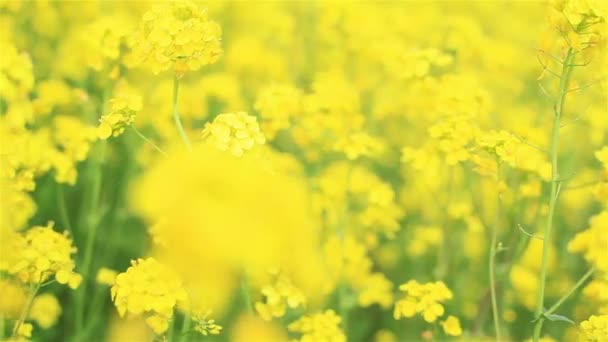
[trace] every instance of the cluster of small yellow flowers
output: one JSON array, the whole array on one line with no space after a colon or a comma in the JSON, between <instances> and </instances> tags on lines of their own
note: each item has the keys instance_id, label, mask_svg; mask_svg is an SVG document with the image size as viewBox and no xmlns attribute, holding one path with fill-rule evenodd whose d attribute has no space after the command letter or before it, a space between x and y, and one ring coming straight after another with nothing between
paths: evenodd
<instances>
[{"instance_id":1,"label":"cluster of small yellow flowers","mask_svg":"<svg viewBox=\"0 0 608 342\"><path fill-rule=\"evenodd\" d=\"M608 315L599 315L601 316L591 315L589 319L582 322L580 324L581 331L580 336L580 341L599 342L608 340Z\"/></svg>"},{"instance_id":2,"label":"cluster of small yellow flowers","mask_svg":"<svg viewBox=\"0 0 608 342\"><path fill-rule=\"evenodd\" d=\"M291 121L301 110L302 94L300 90L288 84L276 84L263 89L259 93L255 103L255 109L260 113L261 121L261 126L265 134L269 139L273 139L279 131L287 129L291 126Z\"/></svg>"},{"instance_id":3,"label":"cluster of small yellow flowers","mask_svg":"<svg viewBox=\"0 0 608 342\"><path fill-rule=\"evenodd\" d=\"M574 0L561 0L552 2L554 10L551 14L550 21L564 36L563 42L576 51L580 51L588 48L597 43L601 40L599 32L590 31L589 28L596 24L602 22L602 18L608 17L608 6L606 6L604 1Z\"/></svg>"},{"instance_id":4,"label":"cluster of small yellow flowers","mask_svg":"<svg viewBox=\"0 0 608 342\"><path fill-rule=\"evenodd\" d=\"M19 284L13 281L6 279L0 279L0 293L2 293L3 299L0 303L0 315L5 317L14 319L18 318L26 301L26 293L24 288Z\"/></svg>"},{"instance_id":5,"label":"cluster of small yellow flowers","mask_svg":"<svg viewBox=\"0 0 608 342\"><path fill-rule=\"evenodd\" d=\"M194 330L198 332L204 336L213 335L218 335L222 332L223 327L215 323L215 319L207 319L211 312L206 312L205 314L201 315L196 314L192 315L192 319L194 323Z\"/></svg>"},{"instance_id":6,"label":"cluster of small yellow flowers","mask_svg":"<svg viewBox=\"0 0 608 342\"><path fill-rule=\"evenodd\" d=\"M456 317L449 315L446 320L441 322L442 328L443 328L445 333L450 336L458 336L462 335L462 329L460 325L460 321Z\"/></svg>"},{"instance_id":7,"label":"cluster of small yellow flowers","mask_svg":"<svg viewBox=\"0 0 608 342\"><path fill-rule=\"evenodd\" d=\"M85 56L87 65L96 71L100 71L104 70L108 71L111 79L117 79L120 74L120 61L123 51L126 47L126 39L132 31L132 21L128 17L117 15L110 16L105 16L98 19L86 26L82 32L83 36L82 42L86 45L83 47L87 52Z\"/></svg>"},{"instance_id":8,"label":"cluster of small yellow flowers","mask_svg":"<svg viewBox=\"0 0 608 342\"><path fill-rule=\"evenodd\" d=\"M50 294L40 294L34 298L29 314L29 318L35 321L42 329L47 329L53 326L57 321L62 312L61 306L57 298Z\"/></svg>"},{"instance_id":9,"label":"cluster of small yellow flowers","mask_svg":"<svg viewBox=\"0 0 608 342\"><path fill-rule=\"evenodd\" d=\"M407 247L407 251L409 255L415 256L419 256L424 254L430 249L434 247L439 246L442 240L443 234L441 228L436 226L418 226L413 228L413 237L409 242Z\"/></svg>"},{"instance_id":10,"label":"cluster of small yellow flowers","mask_svg":"<svg viewBox=\"0 0 608 342\"><path fill-rule=\"evenodd\" d=\"M153 258L133 260L131 265L126 272L118 274L114 284L111 289L111 296L121 318L126 314L139 315L144 315L146 322L156 334L163 335L167 330L176 305L185 305L187 299L187 294L176 274Z\"/></svg>"},{"instance_id":11,"label":"cluster of small yellow flowers","mask_svg":"<svg viewBox=\"0 0 608 342\"><path fill-rule=\"evenodd\" d=\"M419 313L423 316L424 320L429 323L435 322L437 318L443 316L445 311L442 302L452 299L452 293L443 282L439 281L438 282L421 284L414 280L411 280L399 287L400 290L406 293L405 297L396 302L393 315L395 319L399 319L403 317L410 318Z\"/></svg>"},{"instance_id":12,"label":"cluster of small yellow flowers","mask_svg":"<svg viewBox=\"0 0 608 342\"><path fill-rule=\"evenodd\" d=\"M66 232L62 234L54 231L52 222L45 226L35 226L22 233L16 234L12 245L10 247L11 254L9 262L0 264L9 274L13 274L22 282L27 283L40 284L46 280L53 275L59 284L67 284L70 288L74 289L79 286L82 280L82 276L73 272L74 264L72 257L76 250Z\"/></svg>"},{"instance_id":13,"label":"cluster of small yellow flowers","mask_svg":"<svg viewBox=\"0 0 608 342\"><path fill-rule=\"evenodd\" d=\"M203 140L223 151L228 151L235 156L242 156L244 152L252 149L257 145L261 145L265 143L265 138L260 129L256 117L243 112L237 112L235 113L226 113L220 114L214 119L212 123L206 123L202 133Z\"/></svg>"},{"instance_id":14,"label":"cluster of small yellow flowers","mask_svg":"<svg viewBox=\"0 0 608 342\"><path fill-rule=\"evenodd\" d=\"M274 271L270 273L273 279L272 283L263 287L261 291L264 298L262 301L255 303L255 309L263 320L270 320L276 317L282 317L285 315L287 308L297 308L304 305L306 301L304 294L296 287L293 284L290 278L282 272L278 271Z\"/></svg>"},{"instance_id":15,"label":"cluster of small yellow flowers","mask_svg":"<svg viewBox=\"0 0 608 342\"><path fill-rule=\"evenodd\" d=\"M595 276L593 280L584 288L583 293L584 296L590 303L594 303L597 307L597 311L601 314L608 314L608 274L600 274L597 276Z\"/></svg>"},{"instance_id":16,"label":"cluster of small yellow flowers","mask_svg":"<svg viewBox=\"0 0 608 342\"><path fill-rule=\"evenodd\" d=\"M332 281L328 286L329 290L334 289L342 282L350 284L357 293L357 300L359 305L366 307L374 304L378 304L383 307L389 307L393 301L393 295L392 293L393 285L382 273L372 272L372 261L367 255L367 250L365 245L356 241L352 235L347 235L342 239L336 236L329 237L325 243L324 248L326 262L330 271Z\"/></svg>"},{"instance_id":17,"label":"cluster of small yellow flowers","mask_svg":"<svg viewBox=\"0 0 608 342\"><path fill-rule=\"evenodd\" d=\"M608 258L606 257L606 253L608 246L608 234L606 234L606 228L608 225L608 210L605 210L590 219L589 228L577 234L568 244L568 251L572 253L582 253L587 261L591 264L596 266L598 270L604 273L608 273Z\"/></svg>"},{"instance_id":18,"label":"cluster of small yellow flowers","mask_svg":"<svg viewBox=\"0 0 608 342\"><path fill-rule=\"evenodd\" d=\"M100 123L98 127L98 137L101 139L106 139L112 136L116 137L122 134L127 126L131 125L135 119L136 115L142 108L142 100L140 96L131 94L130 95L114 98L109 101L110 107L109 113L103 115L100 119Z\"/></svg>"},{"instance_id":19,"label":"cluster of small yellow flowers","mask_svg":"<svg viewBox=\"0 0 608 342\"><path fill-rule=\"evenodd\" d=\"M3 48L3 57L0 61L0 89L2 89L2 93L1 97L10 102L17 101L25 99L34 86L34 79L32 71L32 63L28 54L19 51L15 45L3 39L0 44Z\"/></svg>"},{"instance_id":20,"label":"cluster of small yellow flowers","mask_svg":"<svg viewBox=\"0 0 608 342\"><path fill-rule=\"evenodd\" d=\"M298 341L305 342L321 341L334 342L346 342L346 336L339 326L341 322L341 318L332 310L326 310L326 311L302 317L288 326L289 331L303 334Z\"/></svg>"},{"instance_id":21,"label":"cluster of small yellow flowers","mask_svg":"<svg viewBox=\"0 0 608 342\"><path fill-rule=\"evenodd\" d=\"M394 74L398 78L408 79L414 77L419 78L427 76L433 67L445 67L450 65L453 61L453 56L435 48L419 49L413 49L403 46L395 46L387 43L383 50L386 54L381 62L385 64L387 72Z\"/></svg>"},{"instance_id":22,"label":"cluster of small yellow flowers","mask_svg":"<svg viewBox=\"0 0 608 342\"><path fill-rule=\"evenodd\" d=\"M118 274L116 271L108 268L103 267L98 270L96 277L96 282L100 284L107 285L111 286L115 284L116 278Z\"/></svg>"},{"instance_id":23,"label":"cluster of small yellow flowers","mask_svg":"<svg viewBox=\"0 0 608 342\"><path fill-rule=\"evenodd\" d=\"M371 156L375 155L381 151L383 147L382 143L378 139L371 136L364 132L358 132L353 134L345 135L337 140L334 146L334 150L344 153L349 160L355 160L362 156Z\"/></svg>"},{"instance_id":24,"label":"cluster of small yellow flowers","mask_svg":"<svg viewBox=\"0 0 608 342\"><path fill-rule=\"evenodd\" d=\"M16 341L27 341L32 336L33 326L31 323L23 323L18 326L18 328L16 325L17 331L17 337L19 337L20 338Z\"/></svg>"},{"instance_id":25,"label":"cluster of small yellow flowers","mask_svg":"<svg viewBox=\"0 0 608 342\"><path fill-rule=\"evenodd\" d=\"M542 153L507 131L490 131L480 134L477 138L477 143L480 149L490 152L493 155L498 157L500 161L514 168L524 171L535 173L543 179L550 180L551 165ZM480 168L480 159L476 159L476 163Z\"/></svg>"},{"instance_id":26,"label":"cluster of small yellow flowers","mask_svg":"<svg viewBox=\"0 0 608 342\"><path fill-rule=\"evenodd\" d=\"M144 14L141 22L131 41L132 53L129 57L131 65L145 64L156 74L162 71L172 68L178 76L192 70L197 70L206 65L215 63L219 58L222 52L221 45L221 29L218 24L208 19L207 12L198 8L194 3L187 1L171 1Z\"/></svg>"},{"instance_id":27,"label":"cluster of small yellow flowers","mask_svg":"<svg viewBox=\"0 0 608 342\"><path fill-rule=\"evenodd\" d=\"M318 194L315 202L316 208L325 215L327 228L336 230L343 222L344 206L349 205L349 217L348 228L354 235L361 236L368 232L381 233L390 238L394 237L400 227L398 222L404 215L403 210L397 205L394 192L391 186L372 172L362 167L350 165L346 163L333 163L325 170L317 181Z\"/></svg>"}]
</instances>

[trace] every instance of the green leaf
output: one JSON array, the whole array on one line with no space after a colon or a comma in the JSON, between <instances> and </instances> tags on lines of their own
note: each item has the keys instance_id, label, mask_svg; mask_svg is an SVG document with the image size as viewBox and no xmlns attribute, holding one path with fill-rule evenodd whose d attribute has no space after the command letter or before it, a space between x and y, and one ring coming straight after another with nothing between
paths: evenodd
<instances>
[{"instance_id":1,"label":"green leaf","mask_svg":"<svg viewBox=\"0 0 608 342\"><path fill-rule=\"evenodd\" d=\"M545 319L546 318L551 321L560 321L567 322L571 324L575 324L575 322L568 318L562 315L555 314L551 314L549 315L545 315Z\"/></svg>"}]
</instances>

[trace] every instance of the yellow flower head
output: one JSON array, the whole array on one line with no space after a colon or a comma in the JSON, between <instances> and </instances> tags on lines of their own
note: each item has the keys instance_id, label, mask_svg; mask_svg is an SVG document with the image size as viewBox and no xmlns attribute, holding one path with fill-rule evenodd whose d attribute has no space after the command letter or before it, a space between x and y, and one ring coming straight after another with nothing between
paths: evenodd
<instances>
[{"instance_id":1,"label":"yellow flower head","mask_svg":"<svg viewBox=\"0 0 608 342\"><path fill-rule=\"evenodd\" d=\"M61 284L66 284L73 289L78 287L82 279L81 275L73 272L74 264L72 257L76 250L66 232L62 234L53 230L53 224L51 222L46 226L35 226L15 237L14 246L14 254L7 266L8 272L17 276L21 281L31 283L42 283L52 275Z\"/></svg>"},{"instance_id":2,"label":"yellow flower head","mask_svg":"<svg viewBox=\"0 0 608 342\"><path fill-rule=\"evenodd\" d=\"M126 272L118 274L114 285L111 289L112 299L121 317L127 314L147 316L146 323L153 329L156 334L162 334L168 329L168 322L172 319L175 305L185 305L187 300L187 294L179 278L168 268L152 258L133 260L131 265Z\"/></svg>"},{"instance_id":3,"label":"yellow flower head","mask_svg":"<svg viewBox=\"0 0 608 342\"><path fill-rule=\"evenodd\" d=\"M298 341L318 341L341 342L346 342L346 336L339 326L341 322L341 318L332 310L326 310L326 311L302 317L288 326L289 331L303 334Z\"/></svg>"},{"instance_id":4,"label":"yellow flower head","mask_svg":"<svg viewBox=\"0 0 608 342\"><path fill-rule=\"evenodd\" d=\"M212 123L206 123L202 133L202 138L214 146L223 151L228 151L236 156L241 156L246 151L251 149L257 145L261 145L265 143L265 138L261 131L255 116L251 116L244 112L237 112L235 113L228 113L220 114L214 119Z\"/></svg>"},{"instance_id":5,"label":"yellow flower head","mask_svg":"<svg viewBox=\"0 0 608 342\"><path fill-rule=\"evenodd\" d=\"M414 280L409 281L398 288L406 293L405 297L395 303L394 318L399 319L403 317L409 318L414 316L418 313L422 314L424 320L430 323L435 322L437 318L443 316L444 312L444 307L440 303L453 298L452 293L442 281L431 283L421 284Z\"/></svg>"},{"instance_id":6,"label":"yellow flower head","mask_svg":"<svg viewBox=\"0 0 608 342\"><path fill-rule=\"evenodd\" d=\"M142 98L138 95L132 94L115 98L110 100L110 111L101 117L99 126L98 127L98 137L101 139L106 139L112 136L118 136L123 133L126 127L131 125L135 119L136 115L142 108Z\"/></svg>"},{"instance_id":7,"label":"yellow flower head","mask_svg":"<svg viewBox=\"0 0 608 342\"><path fill-rule=\"evenodd\" d=\"M222 52L221 45L221 28L217 23L208 19L206 11L198 8L194 3L187 1L171 1L165 4L145 13L140 24L131 41L132 53L129 58L132 65L145 64L156 74L162 71L172 68L178 76L192 70L197 70L206 65L215 63L219 58Z\"/></svg>"},{"instance_id":8,"label":"yellow flower head","mask_svg":"<svg viewBox=\"0 0 608 342\"><path fill-rule=\"evenodd\" d=\"M608 315L591 315L588 319L580 323L581 333L581 341L597 342L604 341L608 340Z\"/></svg>"}]
</instances>

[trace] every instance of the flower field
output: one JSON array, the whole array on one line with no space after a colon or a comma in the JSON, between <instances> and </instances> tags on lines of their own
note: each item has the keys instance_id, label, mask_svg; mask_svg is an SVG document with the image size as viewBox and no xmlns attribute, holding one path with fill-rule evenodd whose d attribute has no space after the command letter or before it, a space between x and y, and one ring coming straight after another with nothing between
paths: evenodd
<instances>
[{"instance_id":1,"label":"flower field","mask_svg":"<svg viewBox=\"0 0 608 342\"><path fill-rule=\"evenodd\" d=\"M499 1L96 1L0 0L0 341L145 342L236 341L240 342L543 341L608 341L608 0Z\"/></svg>"}]
</instances>

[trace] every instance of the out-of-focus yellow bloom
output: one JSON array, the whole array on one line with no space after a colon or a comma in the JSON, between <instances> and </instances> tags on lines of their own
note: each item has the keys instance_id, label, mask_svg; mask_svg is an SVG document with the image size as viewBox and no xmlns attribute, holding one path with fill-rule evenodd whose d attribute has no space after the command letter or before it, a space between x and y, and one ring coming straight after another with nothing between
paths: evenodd
<instances>
[{"instance_id":1,"label":"out-of-focus yellow bloom","mask_svg":"<svg viewBox=\"0 0 608 342\"><path fill-rule=\"evenodd\" d=\"M134 193L133 203L139 212L150 222L163 221L163 228L159 233L164 245L159 247L159 257L183 278L194 306L220 313L225 309L243 268L254 274L260 274L274 268L278 268L289 276L294 285L309 299L309 294L319 295L325 272L318 249L318 237L312 214L309 210L309 198L303 180L284 171L271 160L264 160L246 154L239 158L203 143L194 146L192 152L176 150L148 171ZM206 271L204 275L196 271L202 263L206 265ZM167 177L173 179L172 183L167 182Z\"/></svg>"},{"instance_id":2,"label":"out-of-focus yellow bloom","mask_svg":"<svg viewBox=\"0 0 608 342\"><path fill-rule=\"evenodd\" d=\"M380 152L383 147L379 140L363 132L352 133L338 139L334 145L334 149L340 152L343 152L349 160L355 160L362 156L372 156Z\"/></svg>"},{"instance_id":3,"label":"out-of-focus yellow bloom","mask_svg":"<svg viewBox=\"0 0 608 342\"><path fill-rule=\"evenodd\" d=\"M462 335L462 329L459 321L456 317L449 315L446 320L441 322L442 327L445 333L450 336L458 336Z\"/></svg>"},{"instance_id":4,"label":"out-of-focus yellow bloom","mask_svg":"<svg viewBox=\"0 0 608 342\"><path fill-rule=\"evenodd\" d=\"M280 327L280 326L251 315L241 315L236 321L230 335L232 341L239 342L257 341L274 342L282 342L288 340L287 335Z\"/></svg>"},{"instance_id":5,"label":"out-of-focus yellow bloom","mask_svg":"<svg viewBox=\"0 0 608 342\"><path fill-rule=\"evenodd\" d=\"M0 293L2 293L3 299L0 303L0 314L8 318L15 319L19 318L21 312L26 301L26 292L24 288L16 282L5 279L0 279Z\"/></svg>"},{"instance_id":6,"label":"out-of-focus yellow bloom","mask_svg":"<svg viewBox=\"0 0 608 342\"><path fill-rule=\"evenodd\" d=\"M292 323L290 323L288 327L289 331L303 334L298 341L304 342L311 341L346 342L346 336L339 326L341 322L341 318L332 310L327 310L323 312L304 316Z\"/></svg>"},{"instance_id":7,"label":"out-of-focus yellow bloom","mask_svg":"<svg viewBox=\"0 0 608 342\"><path fill-rule=\"evenodd\" d=\"M37 322L38 325L44 329L47 329L53 326L57 321L62 311L61 306L59 302L56 297L50 294L42 294L35 297L29 314L29 318Z\"/></svg>"},{"instance_id":8,"label":"out-of-focus yellow bloom","mask_svg":"<svg viewBox=\"0 0 608 342\"><path fill-rule=\"evenodd\" d=\"M280 130L288 129L291 125L291 119L296 120L298 115L302 109L302 95L300 90L288 84L272 85L262 89L258 95L255 104L255 109L259 112L262 119L261 124L264 133L269 139L273 139Z\"/></svg>"},{"instance_id":9,"label":"out-of-focus yellow bloom","mask_svg":"<svg viewBox=\"0 0 608 342\"><path fill-rule=\"evenodd\" d=\"M260 290L264 298L263 301L257 302L255 304L255 309L263 320L270 320L275 317L280 317L284 316L287 308L296 308L304 305L306 300L302 292L294 286L291 280L284 274L279 271L275 272L271 272L271 277L273 278L273 282L265 286Z\"/></svg>"},{"instance_id":10,"label":"out-of-focus yellow bloom","mask_svg":"<svg viewBox=\"0 0 608 342\"><path fill-rule=\"evenodd\" d=\"M236 113L228 113L220 114L214 119L212 123L206 123L202 133L202 139L223 151L228 151L236 156L242 156L244 152L252 149L257 145L261 145L265 143L265 138L261 131L256 118L244 112L238 112Z\"/></svg>"},{"instance_id":11,"label":"out-of-focus yellow bloom","mask_svg":"<svg viewBox=\"0 0 608 342\"><path fill-rule=\"evenodd\" d=\"M608 340L608 315L599 315L601 316L592 315L586 320L580 323L581 332L580 339L582 341L599 342Z\"/></svg>"},{"instance_id":12,"label":"out-of-focus yellow bloom","mask_svg":"<svg viewBox=\"0 0 608 342\"><path fill-rule=\"evenodd\" d=\"M114 270L107 268L103 267L98 270L96 277L96 281L97 283L111 286L115 284L116 278L118 273Z\"/></svg>"},{"instance_id":13,"label":"out-of-focus yellow bloom","mask_svg":"<svg viewBox=\"0 0 608 342\"><path fill-rule=\"evenodd\" d=\"M608 234L606 234L606 228L608 225L608 210L604 210L599 214L591 218L589 222L589 227L584 231L577 234L568 244L568 251L572 253L583 253L585 260L594 265L601 271L608 274L608 259L606 256L606 252L608 248Z\"/></svg>"},{"instance_id":14,"label":"out-of-focus yellow bloom","mask_svg":"<svg viewBox=\"0 0 608 342\"><path fill-rule=\"evenodd\" d=\"M174 308L178 305L186 305L188 298L185 290L179 277L168 268L152 258L133 260L132 265L125 272L118 275L114 284L111 289L112 299L121 317L128 313L135 315L147 315L145 321L153 330L156 334L160 335L165 333L173 316Z\"/></svg>"}]
</instances>

